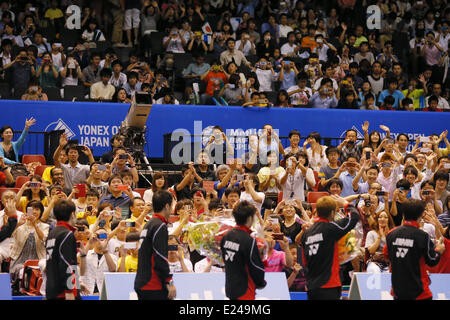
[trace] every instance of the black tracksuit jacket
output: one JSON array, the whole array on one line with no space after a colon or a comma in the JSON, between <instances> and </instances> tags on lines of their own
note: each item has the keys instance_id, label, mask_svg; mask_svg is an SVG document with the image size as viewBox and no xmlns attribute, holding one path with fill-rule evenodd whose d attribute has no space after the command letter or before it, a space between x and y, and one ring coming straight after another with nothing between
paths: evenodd
<instances>
[{"instance_id":1,"label":"black tracksuit jacket","mask_svg":"<svg viewBox=\"0 0 450 320\"><path fill-rule=\"evenodd\" d=\"M323 288L333 288L341 286L339 272L338 241L355 227L360 217L356 208L353 205L349 204L344 207L345 212L351 216L335 221L330 221L319 217L312 226L305 231L301 238L301 242L303 249L303 261L306 268L307 289L311 290Z\"/></svg>"},{"instance_id":2,"label":"black tracksuit jacket","mask_svg":"<svg viewBox=\"0 0 450 320\"><path fill-rule=\"evenodd\" d=\"M391 277L392 287L391 294L397 299L424 299L431 298L432 294L429 288L430 281L426 269L426 265L432 267L438 264L440 259L440 253L435 250L434 243L426 232L420 229L419 224L415 221L405 220L402 225L390 231L386 237L386 245L383 252L385 257L390 260Z\"/></svg>"},{"instance_id":3,"label":"black tracksuit jacket","mask_svg":"<svg viewBox=\"0 0 450 320\"><path fill-rule=\"evenodd\" d=\"M79 290L76 289L79 284L76 273L77 261L77 254L76 239L73 232L75 229L66 222L58 221L55 228L49 233L46 243L47 258L46 267L46 275L47 279L46 286L46 297L48 300L57 299L65 299L65 293L73 293L76 299L80 299Z\"/></svg>"},{"instance_id":4,"label":"black tracksuit jacket","mask_svg":"<svg viewBox=\"0 0 450 320\"><path fill-rule=\"evenodd\" d=\"M232 300L255 300L255 289L261 289L265 287L266 283L264 279L265 271L257 246L256 239L250 236L251 230L245 226L239 225L226 233L222 239L220 245L223 259L225 263L225 284L226 296Z\"/></svg>"},{"instance_id":5,"label":"black tracksuit jacket","mask_svg":"<svg viewBox=\"0 0 450 320\"><path fill-rule=\"evenodd\" d=\"M172 279L168 261L168 239L167 220L163 217L155 213L152 218L147 223L141 233L140 240L140 244L138 256L138 266L134 286L135 290L154 291L166 290L166 283Z\"/></svg>"}]
</instances>

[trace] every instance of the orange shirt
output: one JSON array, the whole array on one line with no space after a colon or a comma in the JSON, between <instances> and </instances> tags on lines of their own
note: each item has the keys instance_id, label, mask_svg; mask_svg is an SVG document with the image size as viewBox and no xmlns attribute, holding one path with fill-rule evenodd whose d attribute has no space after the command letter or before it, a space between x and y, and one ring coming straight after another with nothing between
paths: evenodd
<instances>
[{"instance_id":1,"label":"orange shirt","mask_svg":"<svg viewBox=\"0 0 450 320\"><path fill-rule=\"evenodd\" d=\"M304 47L309 47L311 50L311 52L316 48L317 44L314 38L315 37L313 37L306 36L302 38L301 46Z\"/></svg>"}]
</instances>

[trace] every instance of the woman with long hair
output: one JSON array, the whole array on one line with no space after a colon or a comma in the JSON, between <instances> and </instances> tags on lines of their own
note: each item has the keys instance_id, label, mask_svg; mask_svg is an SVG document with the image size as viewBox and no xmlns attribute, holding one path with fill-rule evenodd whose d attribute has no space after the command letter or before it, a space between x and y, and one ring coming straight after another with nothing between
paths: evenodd
<instances>
[{"instance_id":1,"label":"woman with long hair","mask_svg":"<svg viewBox=\"0 0 450 320\"><path fill-rule=\"evenodd\" d=\"M277 100L275 106L276 107L292 107L292 105L290 102L289 96L286 90L280 90L277 96Z\"/></svg>"},{"instance_id":2,"label":"woman with long hair","mask_svg":"<svg viewBox=\"0 0 450 320\"><path fill-rule=\"evenodd\" d=\"M38 201L42 203L44 207L48 207L48 196L45 185L42 182L42 178L38 175L33 175L30 180L24 183L19 191L17 195L16 206L18 210L24 212L27 206L30 201Z\"/></svg>"},{"instance_id":3,"label":"woman with long hair","mask_svg":"<svg viewBox=\"0 0 450 320\"><path fill-rule=\"evenodd\" d=\"M168 181L167 176L165 173L159 172L155 172L153 175L152 180L152 184L151 188L146 190L144 193L143 198L146 203L148 203L152 204L152 200L153 194L157 191L163 190L167 190L168 188Z\"/></svg>"},{"instance_id":4,"label":"woman with long hair","mask_svg":"<svg viewBox=\"0 0 450 320\"><path fill-rule=\"evenodd\" d=\"M390 230L394 227L393 219L385 211L381 211L375 214L375 224L372 229L368 232L366 237L365 246L367 253L369 257L367 265L367 272L374 273L389 272L389 262L384 258L383 254L383 250L386 244L386 236Z\"/></svg>"}]
</instances>

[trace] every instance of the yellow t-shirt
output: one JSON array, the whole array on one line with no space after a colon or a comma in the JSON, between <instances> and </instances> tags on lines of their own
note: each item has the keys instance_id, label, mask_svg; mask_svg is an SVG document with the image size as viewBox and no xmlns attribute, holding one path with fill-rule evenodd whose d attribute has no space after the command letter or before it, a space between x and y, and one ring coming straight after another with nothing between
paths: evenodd
<instances>
[{"instance_id":1,"label":"yellow t-shirt","mask_svg":"<svg viewBox=\"0 0 450 320\"><path fill-rule=\"evenodd\" d=\"M51 174L51 170L55 167L53 166L51 167L47 167L42 174L42 179L50 183L51 185L52 183Z\"/></svg>"},{"instance_id":2,"label":"yellow t-shirt","mask_svg":"<svg viewBox=\"0 0 450 320\"><path fill-rule=\"evenodd\" d=\"M402 91L402 92L404 96L413 100L413 105L414 109L419 109L420 107L420 97L424 97L422 98L425 99L425 94L423 89L415 89L408 94L408 89L406 89Z\"/></svg>"},{"instance_id":3,"label":"yellow t-shirt","mask_svg":"<svg viewBox=\"0 0 450 320\"><path fill-rule=\"evenodd\" d=\"M259 179L260 184L265 183L268 178L269 180L270 174L270 168L268 167L264 167L262 168L261 168L257 175ZM275 173L277 179L280 179L285 172L285 169L280 166L276 168ZM275 179L271 179L270 183L269 184L269 189L274 188L276 187L276 183Z\"/></svg>"},{"instance_id":4,"label":"yellow t-shirt","mask_svg":"<svg viewBox=\"0 0 450 320\"><path fill-rule=\"evenodd\" d=\"M439 148L439 153L440 151L441 156L448 156L450 153L450 147L446 147L448 148Z\"/></svg>"},{"instance_id":5,"label":"yellow t-shirt","mask_svg":"<svg viewBox=\"0 0 450 320\"><path fill-rule=\"evenodd\" d=\"M62 18L64 16L62 11L58 8L54 9L50 8L45 12L45 18L53 19Z\"/></svg>"},{"instance_id":6,"label":"yellow t-shirt","mask_svg":"<svg viewBox=\"0 0 450 320\"><path fill-rule=\"evenodd\" d=\"M88 215L85 219L86 219L89 225L90 226L94 224L95 224L95 223L97 219L97 217L96 216L92 216ZM78 220L79 219L84 219L84 216L85 212L78 212L76 216Z\"/></svg>"},{"instance_id":7,"label":"yellow t-shirt","mask_svg":"<svg viewBox=\"0 0 450 320\"><path fill-rule=\"evenodd\" d=\"M26 211L26 207L29 201L28 201L27 197L23 196L22 196L19 201L19 207L21 211L25 213ZM44 207L48 207L48 200L46 196L41 202Z\"/></svg>"},{"instance_id":8,"label":"yellow t-shirt","mask_svg":"<svg viewBox=\"0 0 450 320\"><path fill-rule=\"evenodd\" d=\"M137 270L138 263L138 259L136 256L136 258L130 255L127 255L125 259L125 272L136 272ZM118 260L118 270L121 263L122 257Z\"/></svg>"}]
</instances>

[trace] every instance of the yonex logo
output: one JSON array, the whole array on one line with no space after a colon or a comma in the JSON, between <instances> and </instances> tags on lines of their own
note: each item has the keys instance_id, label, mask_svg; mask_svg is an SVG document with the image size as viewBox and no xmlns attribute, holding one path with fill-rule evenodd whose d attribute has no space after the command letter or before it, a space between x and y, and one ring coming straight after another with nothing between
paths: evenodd
<instances>
[{"instance_id":1,"label":"yonex logo","mask_svg":"<svg viewBox=\"0 0 450 320\"><path fill-rule=\"evenodd\" d=\"M316 255L319 247L319 243L315 243L317 244L312 244L309 248L309 253L310 257L312 255Z\"/></svg>"},{"instance_id":2,"label":"yonex logo","mask_svg":"<svg viewBox=\"0 0 450 320\"><path fill-rule=\"evenodd\" d=\"M70 139L71 139L76 136L76 135L64 121L60 118L58 120L49 124L45 129L45 131L48 131L51 126L54 125L54 128L50 129L53 130L64 130L69 140Z\"/></svg>"},{"instance_id":3,"label":"yonex logo","mask_svg":"<svg viewBox=\"0 0 450 320\"><path fill-rule=\"evenodd\" d=\"M399 248L401 247L397 248L396 257L399 258L404 258L407 253L409 249L407 248Z\"/></svg>"},{"instance_id":4,"label":"yonex logo","mask_svg":"<svg viewBox=\"0 0 450 320\"><path fill-rule=\"evenodd\" d=\"M228 250L226 250L225 258L225 262L226 261L230 260L232 263L234 258L235 252Z\"/></svg>"}]
</instances>

